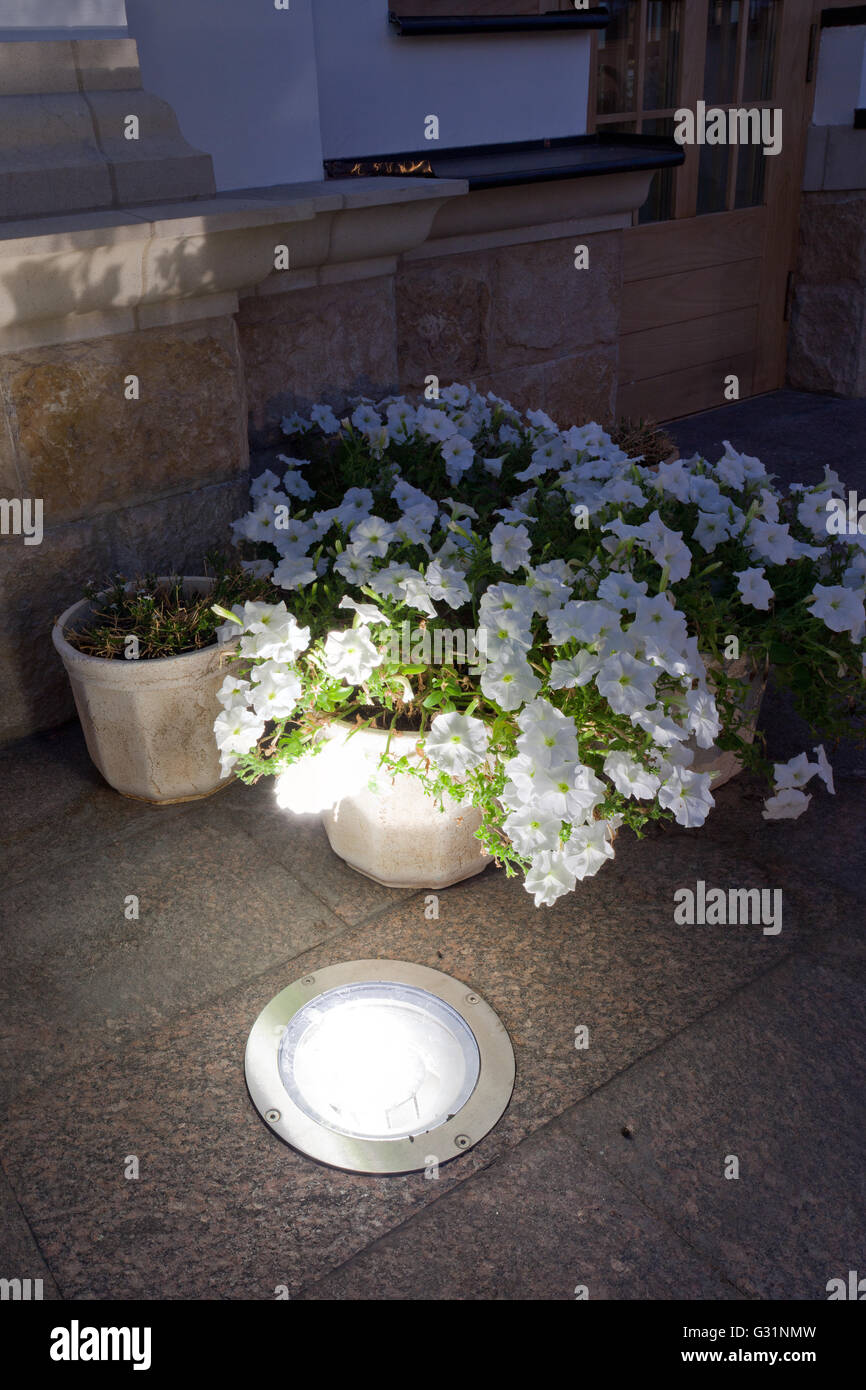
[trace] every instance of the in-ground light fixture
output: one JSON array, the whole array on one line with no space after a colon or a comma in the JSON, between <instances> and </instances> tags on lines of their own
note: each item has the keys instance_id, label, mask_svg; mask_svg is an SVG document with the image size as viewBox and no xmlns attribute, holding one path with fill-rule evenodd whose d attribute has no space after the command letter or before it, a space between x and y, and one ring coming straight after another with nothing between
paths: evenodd
<instances>
[{"instance_id":1,"label":"in-ground light fixture","mask_svg":"<svg viewBox=\"0 0 866 1390\"><path fill-rule=\"evenodd\" d=\"M271 1129L302 1154L340 1169L368 1173L407 1173L443 1163L476 1145L496 1124L510 1100L515 1076L514 1054L506 1029L490 1006L470 987L439 971L404 961L364 960L333 965L295 981L268 1003L253 1026L246 1047L245 1074L252 1101Z\"/></svg>"}]
</instances>

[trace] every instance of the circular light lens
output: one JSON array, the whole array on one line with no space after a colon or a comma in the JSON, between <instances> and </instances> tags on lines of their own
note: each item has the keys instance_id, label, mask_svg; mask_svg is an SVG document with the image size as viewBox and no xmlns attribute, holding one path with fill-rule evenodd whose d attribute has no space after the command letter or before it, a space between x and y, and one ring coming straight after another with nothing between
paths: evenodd
<instances>
[{"instance_id":1,"label":"circular light lens","mask_svg":"<svg viewBox=\"0 0 866 1390\"><path fill-rule=\"evenodd\" d=\"M424 989L389 981L365 981L325 991L295 1013L282 1034L278 1052L278 1073L289 1096L306 1116L340 1135L373 1140L397 1140L417 1136L442 1124L465 1105L479 1080L480 1056L473 1032L454 1008Z\"/></svg>"}]
</instances>

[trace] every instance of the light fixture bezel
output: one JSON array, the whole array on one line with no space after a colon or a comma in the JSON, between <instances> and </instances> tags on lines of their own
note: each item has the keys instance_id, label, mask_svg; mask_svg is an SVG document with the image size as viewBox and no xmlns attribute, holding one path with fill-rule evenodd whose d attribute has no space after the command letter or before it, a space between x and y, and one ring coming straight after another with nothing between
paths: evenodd
<instances>
[{"instance_id":1,"label":"light fixture bezel","mask_svg":"<svg viewBox=\"0 0 866 1390\"><path fill-rule=\"evenodd\" d=\"M248 1039L245 1056L245 1074L250 1097L269 1128L294 1149L319 1162L346 1171L374 1174L411 1173L429 1167L432 1159L440 1166L474 1147L498 1122L510 1101L515 1077L514 1053L506 1029L494 1011L473 988L437 970L409 962L386 959L342 962L298 979L268 1002L254 1023ZM459 1110L442 1123L412 1138L372 1140L341 1135L307 1114L292 1100L279 1072L279 1044L287 1025L300 1009L325 992L357 982L397 983L423 990L448 1003L472 1031L479 1053L479 1075L472 1094Z\"/></svg>"}]
</instances>

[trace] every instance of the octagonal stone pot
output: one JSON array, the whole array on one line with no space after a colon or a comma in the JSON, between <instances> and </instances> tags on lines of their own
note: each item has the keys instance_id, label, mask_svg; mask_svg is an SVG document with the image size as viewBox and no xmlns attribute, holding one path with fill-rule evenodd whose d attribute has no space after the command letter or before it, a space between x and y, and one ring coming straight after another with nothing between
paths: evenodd
<instances>
[{"instance_id":1,"label":"octagonal stone pot","mask_svg":"<svg viewBox=\"0 0 866 1390\"><path fill-rule=\"evenodd\" d=\"M334 807L322 813L322 821L332 849L354 869L384 886L417 889L442 889L478 874L492 861L474 834L481 822L482 812L470 805L462 806L446 797L443 812L416 779L404 774L394 777L377 766L388 741L388 732L362 728L347 741L352 726L335 722L328 737L344 740L347 760L363 759L369 774L368 785L344 794ZM693 768L701 773L715 772L710 789L716 790L742 770L737 756L715 746L703 750L690 740L695 755ZM755 671L747 656L730 665L730 674L748 679L746 738L754 738L767 673ZM391 752L416 758L416 733L391 734Z\"/></svg>"},{"instance_id":2,"label":"octagonal stone pot","mask_svg":"<svg viewBox=\"0 0 866 1390\"><path fill-rule=\"evenodd\" d=\"M321 816L332 850L357 871L387 887L443 889L482 872L492 861L475 835L482 818L481 810L444 798L443 812L415 778L405 774L394 776L376 766L388 743L388 731L363 729L353 734L347 745L347 757L365 758L371 784L344 796ZM413 733L391 734L390 751L397 756L408 755L417 759L414 749L419 737ZM350 730L348 725L334 724L330 736L345 740Z\"/></svg>"},{"instance_id":3,"label":"octagonal stone pot","mask_svg":"<svg viewBox=\"0 0 866 1390\"><path fill-rule=\"evenodd\" d=\"M229 784L231 778L222 779L212 724L221 708L216 697L237 647L236 638L173 657L131 660L94 657L78 651L63 635L82 626L93 609L86 598L67 609L54 626L52 638L69 678L90 757L106 781L121 794L158 805L203 798ZM185 594L206 594L213 586L212 578L193 576L183 579ZM159 577L159 584L169 584L169 578Z\"/></svg>"}]
</instances>

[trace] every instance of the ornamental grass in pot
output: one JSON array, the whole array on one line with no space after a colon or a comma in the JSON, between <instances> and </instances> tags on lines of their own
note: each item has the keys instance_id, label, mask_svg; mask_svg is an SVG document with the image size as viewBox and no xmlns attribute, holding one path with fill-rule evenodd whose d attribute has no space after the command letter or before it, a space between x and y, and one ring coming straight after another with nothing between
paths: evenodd
<instances>
[{"instance_id":1,"label":"ornamental grass in pot","mask_svg":"<svg viewBox=\"0 0 866 1390\"><path fill-rule=\"evenodd\" d=\"M434 887L478 871L491 858L523 879L536 904L551 904L614 856L614 837L660 819L700 827L711 810L718 778L746 765L767 775L766 820L796 818L808 808L815 777L833 792L832 774L822 743L784 765L768 764L755 733L756 705L769 664L807 722L827 739L863 734L866 536L830 533L827 518L843 486L829 469L819 486L779 491L759 461L726 445L722 458L646 462L621 450L597 424L561 429L542 411L519 412L498 397L457 384L416 405L401 397L362 402L343 420L324 405L282 422L292 450L282 480L269 469L253 483L251 511L234 525L235 540L268 571L278 595L222 613L238 625L239 666L220 691L223 711L214 724L224 770L248 782L273 773L278 801L288 809L321 811L333 845L357 868L383 881ZM449 870L439 854L423 862L442 814L462 829L464 848ZM400 799L411 785L420 810L410 813ZM339 845L341 823L350 830L351 854Z\"/></svg>"},{"instance_id":2,"label":"ornamental grass in pot","mask_svg":"<svg viewBox=\"0 0 866 1390\"><path fill-rule=\"evenodd\" d=\"M219 757L213 743L212 725L219 708L217 693L238 643L235 634L223 631L212 606L215 600L231 603L268 593L263 581L236 565L230 568L216 561L215 573L189 577L148 575L131 581L118 574L103 589L89 584L84 597L64 612L54 626L53 641L68 674L91 760L109 784L124 795L156 803L169 803L207 796L222 786Z\"/></svg>"}]
</instances>

